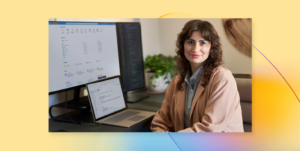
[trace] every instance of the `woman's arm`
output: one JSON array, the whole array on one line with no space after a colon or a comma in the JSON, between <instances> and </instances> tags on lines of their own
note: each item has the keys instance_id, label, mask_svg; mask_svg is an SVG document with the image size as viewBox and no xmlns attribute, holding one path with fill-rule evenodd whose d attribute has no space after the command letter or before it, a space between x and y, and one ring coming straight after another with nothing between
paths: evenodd
<instances>
[{"instance_id":1,"label":"woman's arm","mask_svg":"<svg viewBox=\"0 0 300 151\"><path fill-rule=\"evenodd\" d=\"M171 112L170 107L172 99L173 93L176 83L174 79L177 77L174 77L167 89L165 94L165 98L159 111L158 110L154 117L151 124L151 130L154 132L168 132L172 131L173 127L173 123L171 119L170 112Z\"/></svg>"}]
</instances>

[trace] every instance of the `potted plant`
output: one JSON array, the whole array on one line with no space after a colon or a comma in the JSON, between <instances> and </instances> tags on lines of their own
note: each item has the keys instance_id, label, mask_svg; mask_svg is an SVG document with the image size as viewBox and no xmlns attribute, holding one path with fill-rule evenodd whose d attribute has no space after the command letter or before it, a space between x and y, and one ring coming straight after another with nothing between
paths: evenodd
<instances>
[{"instance_id":1,"label":"potted plant","mask_svg":"<svg viewBox=\"0 0 300 151\"><path fill-rule=\"evenodd\" d=\"M144 62L144 67L146 71L146 85L148 85L148 90L151 92L165 92L166 88L167 90L168 85L171 81L175 74L176 69L175 68L176 56L174 57L169 56L165 56L161 54L157 55L149 56L147 56Z\"/></svg>"}]
</instances>

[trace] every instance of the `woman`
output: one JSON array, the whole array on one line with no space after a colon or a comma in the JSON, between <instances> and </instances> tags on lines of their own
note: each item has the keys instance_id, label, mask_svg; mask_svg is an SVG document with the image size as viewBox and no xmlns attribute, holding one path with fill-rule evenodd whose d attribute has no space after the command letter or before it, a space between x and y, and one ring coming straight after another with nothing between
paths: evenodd
<instances>
[{"instance_id":1,"label":"woman","mask_svg":"<svg viewBox=\"0 0 300 151\"><path fill-rule=\"evenodd\" d=\"M237 90L237 86L234 78L229 70L222 67L222 53L220 39L214 27L208 21L192 20L187 22L178 36L176 44L177 48L176 52L178 57L178 65L180 74L174 77L167 90L161 108L156 114L151 125L151 130L155 132L243 132L243 124L241 111L239 94Z\"/></svg>"}]
</instances>

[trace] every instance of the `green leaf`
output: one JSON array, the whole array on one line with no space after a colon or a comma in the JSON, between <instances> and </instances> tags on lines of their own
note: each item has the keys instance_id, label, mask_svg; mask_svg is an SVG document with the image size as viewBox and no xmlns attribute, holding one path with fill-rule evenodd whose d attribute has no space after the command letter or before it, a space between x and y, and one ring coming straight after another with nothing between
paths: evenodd
<instances>
[{"instance_id":1,"label":"green leaf","mask_svg":"<svg viewBox=\"0 0 300 151\"><path fill-rule=\"evenodd\" d=\"M164 75L166 73L170 73L171 77L172 78L173 78L175 73L177 74L176 62L177 56L164 56L163 54L159 54L157 55L151 55L153 56L148 55L145 59L144 64L145 71L147 69L149 70L150 68L150 72L155 72L158 74L154 77L159 77Z\"/></svg>"}]
</instances>

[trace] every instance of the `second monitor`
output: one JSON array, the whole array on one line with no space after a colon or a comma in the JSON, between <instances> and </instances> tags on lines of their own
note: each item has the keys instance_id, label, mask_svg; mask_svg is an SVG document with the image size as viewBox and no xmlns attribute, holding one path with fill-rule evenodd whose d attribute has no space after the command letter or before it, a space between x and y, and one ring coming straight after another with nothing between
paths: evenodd
<instances>
[{"instance_id":1,"label":"second monitor","mask_svg":"<svg viewBox=\"0 0 300 151\"><path fill-rule=\"evenodd\" d=\"M118 23L117 26L118 42L120 62L121 76L123 91L125 94L125 98L127 102L136 102L146 98L150 96L147 95L138 93L132 93L133 91L138 89L145 88L145 83L144 79L145 77L144 73L143 60L142 46L141 33L141 28L140 23Z\"/></svg>"}]
</instances>

